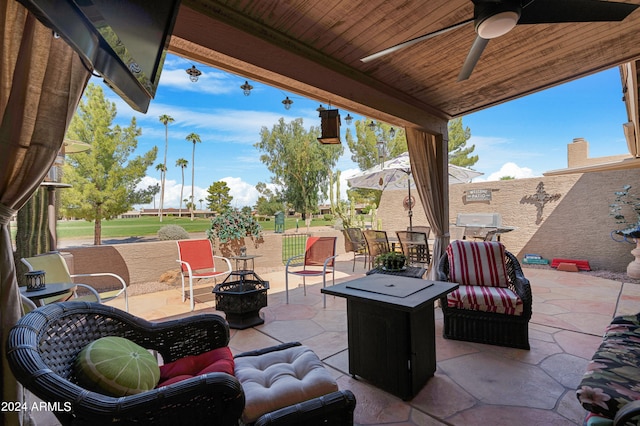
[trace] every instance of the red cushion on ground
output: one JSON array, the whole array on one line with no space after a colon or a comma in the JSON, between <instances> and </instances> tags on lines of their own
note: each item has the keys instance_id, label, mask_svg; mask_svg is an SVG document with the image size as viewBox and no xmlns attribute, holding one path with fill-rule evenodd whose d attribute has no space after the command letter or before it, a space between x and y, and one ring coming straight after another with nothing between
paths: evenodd
<instances>
[{"instance_id":1,"label":"red cushion on ground","mask_svg":"<svg viewBox=\"0 0 640 426\"><path fill-rule=\"evenodd\" d=\"M185 357L164 365L160 366L160 382L157 387L163 386L192 377L213 372L221 372L234 375L234 362L232 353L228 347L222 347L198 355Z\"/></svg>"}]
</instances>

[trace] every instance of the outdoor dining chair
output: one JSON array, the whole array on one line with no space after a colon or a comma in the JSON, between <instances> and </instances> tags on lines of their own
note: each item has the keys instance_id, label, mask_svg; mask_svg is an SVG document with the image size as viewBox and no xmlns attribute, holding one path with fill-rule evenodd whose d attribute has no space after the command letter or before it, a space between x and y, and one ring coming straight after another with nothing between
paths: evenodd
<instances>
[{"instance_id":1,"label":"outdoor dining chair","mask_svg":"<svg viewBox=\"0 0 640 426\"><path fill-rule=\"evenodd\" d=\"M122 295L125 300L125 310L128 311L128 301L127 284L121 276L114 273L106 272L85 273L71 274L64 258L59 252L52 252L31 257L21 258L22 263L26 265L29 271L41 270L45 271L45 276L46 282L53 283L73 283L78 287L86 291L87 295L78 295L77 289L66 297L57 296L55 301L65 300L71 297L104 303ZM103 291L85 283L78 283L73 279L78 277L112 277L114 284L108 289Z\"/></svg>"},{"instance_id":2,"label":"outdoor dining chair","mask_svg":"<svg viewBox=\"0 0 640 426\"><path fill-rule=\"evenodd\" d=\"M306 277L323 276L323 288L326 287L326 274L332 273L332 285L335 284L335 271L336 245L337 237L313 237L311 236L306 239L305 253L303 254L290 257L287 261L285 271L285 280L286 302L288 305L289 301L288 289L289 291L289 275L301 276L303 280L303 290L305 296L306 294ZM323 303L326 308L326 295L323 295ZM301 270L296 268L302 267Z\"/></svg>"},{"instance_id":3,"label":"outdoor dining chair","mask_svg":"<svg viewBox=\"0 0 640 426\"><path fill-rule=\"evenodd\" d=\"M386 231L376 230L364 230L363 233L366 242L370 265L374 265L373 264L375 260L378 255L390 252L391 250L389 242Z\"/></svg>"},{"instance_id":4,"label":"outdoor dining chair","mask_svg":"<svg viewBox=\"0 0 640 426\"><path fill-rule=\"evenodd\" d=\"M430 252L428 244L428 234L421 232L397 231L396 234L400 243L403 254L405 255L409 264L414 265L418 264L426 267L430 264L431 260Z\"/></svg>"},{"instance_id":5,"label":"outdoor dining chair","mask_svg":"<svg viewBox=\"0 0 640 426\"><path fill-rule=\"evenodd\" d=\"M345 247L346 252L353 252L354 255L353 260L353 266L352 271L355 271L355 266L357 257L362 257L364 260L365 269L367 267L368 257L368 252L366 242L362 231L360 228L351 227L344 229Z\"/></svg>"},{"instance_id":6,"label":"outdoor dining chair","mask_svg":"<svg viewBox=\"0 0 640 426\"><path fill-rule=\"evenodd\" d=\"M182 289L182 301L186 301L185 286L185 277L188 278L189 286L190 309L193 311L195 307L193 288L193 279L201 279L214 278L215 281L219 278L225 278L232 272L232 268L230 260L224 257L214 255L212 245L210 239L198 239L194 240L178 240L177 242L179 259L177 261L180 265ZM220 259L225 265L227 269L221 270L216 269L216 264L215 259Z\"/></svg>"}]
</instances>

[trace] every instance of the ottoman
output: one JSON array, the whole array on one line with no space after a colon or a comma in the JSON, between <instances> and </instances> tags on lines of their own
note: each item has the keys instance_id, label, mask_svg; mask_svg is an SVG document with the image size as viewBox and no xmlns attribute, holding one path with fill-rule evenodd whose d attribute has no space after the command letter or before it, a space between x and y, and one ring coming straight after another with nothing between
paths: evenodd
<instances>
[{"instance_id":1,"label":"ottoman","mask_svg":"<svg viewBox=\"0 0 640 426\"><path fill-rule=\"evenodd\" d=\"M317 356L311 349L298 343L282 345L264 350L239 354L235 359L235 375L242 386L245 394L245 405L242 417L243 423L247 424L255 422L262 415L282 408L296 404L337 391L338 387L336 382Z\"/></svg>"}]
</instances>

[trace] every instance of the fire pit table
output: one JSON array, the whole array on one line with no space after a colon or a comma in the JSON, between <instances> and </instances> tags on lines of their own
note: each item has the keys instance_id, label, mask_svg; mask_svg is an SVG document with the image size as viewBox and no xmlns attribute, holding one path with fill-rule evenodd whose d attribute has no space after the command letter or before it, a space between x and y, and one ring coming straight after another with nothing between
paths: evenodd
<instances>
[{"instance_id":1,"label":"fire pit table","mask_svg":"<svg viewBox=\"0 0 640 426\"><path fill-rule=\"evenodd\" d=\"M269 282L261 279L257 274L250 270L244 269L232 272L222 283L215 286L212 292L215 294L216 305L216 309L224 312L230 328L239 329L244 329L264 323L264 319L261 318L259 314L260 309L267 306L267 291L269 288Z\"/></svg>"}]
</instances>

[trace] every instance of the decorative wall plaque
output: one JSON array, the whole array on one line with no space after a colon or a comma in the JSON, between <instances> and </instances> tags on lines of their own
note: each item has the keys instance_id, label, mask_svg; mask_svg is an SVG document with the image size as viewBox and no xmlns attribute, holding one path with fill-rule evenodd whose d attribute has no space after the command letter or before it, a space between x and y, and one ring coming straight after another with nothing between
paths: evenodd
<instances>
[{"instance_id":1,"label":"decorative wall plaque","mask_svg":"<svg viewBox=\"0 0 640 426\"><path fill-rule=\"evenodd\" d=\"M465 202L484 202L491 201L492 197L492 189L473 189L465 191Z\"/></svg>"}]
</instances>

